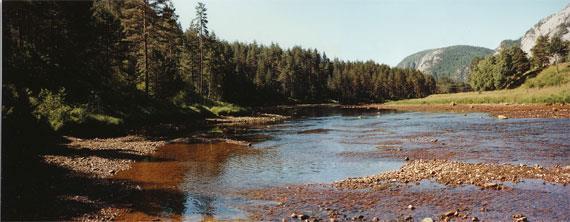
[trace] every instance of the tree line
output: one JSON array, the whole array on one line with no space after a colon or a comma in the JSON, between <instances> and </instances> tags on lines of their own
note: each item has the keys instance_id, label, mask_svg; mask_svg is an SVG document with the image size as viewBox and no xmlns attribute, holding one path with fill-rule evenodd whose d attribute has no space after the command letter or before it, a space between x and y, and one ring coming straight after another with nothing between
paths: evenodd
<instances>
[{"instance_id":1,"label":"tree line","mask_svg":"<svg viewBox=\"0 0 570 222\"><path fill-rule=\"evenodd\" d=\"M491 55L487 57L474 59L470 67L471 71L468 81L472 88L479 90L491 90L509 88L522 84L525 79L538 72L554 62L558 71L558 63L566 61L570 47L570 42L560 39L563 33L555 34L552 38L542 35L537 38L535 45L531 50L530 60L527 54L521 49L519 45L514 45L502 48L497 55Z\"/></svg>"},{"instance_id":2,"label":"tree line","mask_svg":"<svg viewBox=\"0 0 570 222\"><path fill-rule=\"evenodd\" d=\"M208 27L207 8L200 2L196 7L196 15L190 27L182 28L171 0L94 0L90 1L7 1L3 6L3 118L15 113L18 105L27 106L26 110L44 117L64 115L60 113L37 113L38 106L47 111L66 110L68 120L89 113L102 113L121 117L128 116L139 116L142 120L145 116L164 110L182 109L196 103L204 104L213 101L225 101L243 105L263 105L294 102L327 102L333 100L343 102L380 101L427 96L435 91L435 80L415 70L394 68L371 61L346 61L328 58L325 53L296 46L285 50L276 44L264 45L254 43L229 42L219 39ZM61 109L55 106L69 106Z\"/></svg>"},{"instance_id":3,"label":"tree line","mask_svg":"<svg viewBox=\"0 0 570 222\"><path fill-rule=\"evenodd\" d=\"M261 45L254 43L227 42L219 39L208 28L207 12L204 5L199 4L193 26L182 29L171 0L127 0L55 1L6 1L2 3L3 22L2 75L2 154L9 161L2 161L2 169L16 169L62 140L61 135L83 136L111 136L127 132L162 133L182 127L202 127L204 118L214 116L213 111L206 109L218 100L246 106L304 102L341 102L378 101L426 96L435 90L434 79L415 70L394 68L374 62L346 61L328 58L323 52L299 47L284 49L275 44Z\"/></svg>"}]
</instances>

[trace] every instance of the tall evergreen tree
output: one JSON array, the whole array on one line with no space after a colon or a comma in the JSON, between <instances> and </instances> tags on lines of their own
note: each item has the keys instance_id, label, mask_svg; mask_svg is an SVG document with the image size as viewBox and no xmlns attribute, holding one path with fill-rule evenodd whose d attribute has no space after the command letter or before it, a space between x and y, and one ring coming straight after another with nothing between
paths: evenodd
<instances>
[{"instance_id":1,"label":"tall evergreen tree","mask_svg":"<svg viewBox=\"0 0 570 222\"><path fill-rule=\"evenodd\" d=\"M205 52L205 45L206 39L209 35L209 31L207 26L208 22L207 15L207 10L204 3L199 2L195 9L196 15L192 22L193 29L197 32L198 36L199 44L199 53L200 57L199 64L199 94L203 95L204 85L203 81L204 77L203 71L204 67L203 67Z\"/></svg>"},{"instance_id":2,"label":"tall evergreen tree","mask_svg":"<svg viewBox=\"0 0 570 222\"><path fill-rule=\"evenodd\" d=\"M551 39L549 44L547 50L549 54L554 60L556 68L556 70L557 74L559 71L559 66L558 68L559 60L563 58L564 58L568 55L569 49L569 45L567 41L563 41L559 35L557 35L552 38Z\"/></svg>"},{"instance_id":3,"label":"tall evergreen tree","mask_svg":"<svg viewBox=\"0 0 570 222\"><path fill-rule=\"evenodd\" d=\"M537 38L535 45L531 50L532 56L532 65L538 68L541 68L548 65L550 63L549 58L549 37L547 36L542 35Z\"/></svg>"},{"instance_id":4,"label":"tall evergreen tree","mask_svg":"<svg viewBox=\"0 0 570 222\"><path fill-rule=\"evenodd\" d=\"M154 20L156 15L148 1L149 0L126 0L123 4L123 8L121 11L121 19L125 37L124 41L126 42L132 53L131 61L135 62L137 72L142 74L144 91L148 94L150 94L149 89L150 82L149 65L149 56L151 24Z\"/></svg>"}]
</instances>

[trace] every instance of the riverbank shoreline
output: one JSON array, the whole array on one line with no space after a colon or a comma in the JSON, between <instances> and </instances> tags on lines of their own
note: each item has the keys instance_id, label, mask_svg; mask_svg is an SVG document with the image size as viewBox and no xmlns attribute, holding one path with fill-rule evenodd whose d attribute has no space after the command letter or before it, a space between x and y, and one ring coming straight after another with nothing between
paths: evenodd
<instances>
[{"instance_id":1,"label":"riverbank shoreline","mask_svg":"<svg viewBox=\"0 0 570 222\"><path fill-rule=\"evenodd\" d=\"M450 104L412 104L408 105L382 104L367 104L352 106L347 106L348 108L371 109L390 109L403 111L422 112L454 112L461 113L484 112L497 117L502 116L508 118L570 118L570 104L488 104L457 104L454 103Z\"/></svg>"},{"instance_id":2,"label":"riverbank shoreline","mask_svg":"<svg viewBox=\"0 0 570 222\"><path fill-rule=\"evenodd\" d=\"M86 212L78 214L60 215L49 219L92 221L123 219L145 220L166 219L177 219L180 215L175 216L171 214L159 216L141 213L139 209L123 202L138 199L145 199L143 193L158 189L168 193L169 197L179 197L183 196L180 190L172 187L179 183L179 176L163 186L149 186L130 170L139 163L159 161L171 162L179 157L166 158L160 157L176 152L164 147L177 144L224 144L237 147L250 147L251 142L229 137L223 134L209 132L207 128L220 127L244 127L263 124L270 124L288 119L290 116L262 113L253 116L224 116L213 119L207 119L203 129L195 129L181 137L147 136L140 134L130 134L123 136L104 138L83 138L68 136L63 137L66 142L39 156L43 168L49 168L60 169L61 175L54 175L54 177L69 178L81 178L92 182L85 184L77 189L58 196L59 201L76 202L95 205L89 207L75 206L79 208L91 208L89 209L70 209L69 212ZM88 192L92 187L112 183L115 188L98 193ZM149 195L155 202L159 199L166 205L175 205L184 200L165 200L163 196ZM164 132L185 128L181 126L170 129ZM139 204L139 208L153 207ZM168 169L162 168L162 171L171 171ZM188 158L182 154L180 158ZM122 193L129 193L122 197ZM168 176L168 172L163 173Z\"/></svg>"},{"instance_id":3,"label":"riverbank shoreline","mask_svg":"<svg viewBox=\"0 0 570 222\"><path fill-rule=\"evenodd\" d=\"M56 152L41 156L44 163L51 167L65 170L61 178L74 177L82 178L89 182L85 183L73 190L57 196L62 201L85 204L90 206L75 205L72 207L85 209L69 210L73 212L81 212L54 218L65 220L80 220L93 221L123 219L149 220L160 219L179 219L179 215L167 214L163 215L153 208L151 214L140 214L141 211L148 210L147 206L139 204L133 206L129 202L141 200L141 195L149 195L154 201L166 205L172 205L175 212L182 209L181 203L173 203L182 201L183 193L175 187L180 181L180 175L172 176L172 180L165 184L148 186L141 178L134 182L132 173L125 174L136 164L145 162L162 161L171 162L173 158L166 158L162 156L177 152L170 151L160 152L161 148L169 144L228 144L239 147L247 147L251 145L250 141L239 138L228 137L224 132L218 134L201 131L195 131L184 137L147 137L140 135L130 135L103 139L97 138L88 139L73 137L65 137L68 141ZM415 105L400 105L370 104L355 106L344 106L336 104L321 104L319 105L300 105L300 107L365 110L380 109L425 112L488 112L492 115L505 115L509 118L536 118L535 115L541 118L569 118L569 105L452 105L428 107ZM249 125L265 125L283 121L292 117L287 115L269 114L260 114L259 116L237 117L226 117L208 120L207 125L213 127L245 127ZM154 173L171 171L178 168L180 172L184 169L176 165L169 170L165 167ZM93 190L105 190L99 193L88 191L94 187L113 187L109 189L98 188ZM296 108L294 106L272 108L283 110ZM148 201L145 196L142 200ZM137 196L134 200L132 196ZM503 113L508 111L512 113Z\"/></svg>"}]
</instances>

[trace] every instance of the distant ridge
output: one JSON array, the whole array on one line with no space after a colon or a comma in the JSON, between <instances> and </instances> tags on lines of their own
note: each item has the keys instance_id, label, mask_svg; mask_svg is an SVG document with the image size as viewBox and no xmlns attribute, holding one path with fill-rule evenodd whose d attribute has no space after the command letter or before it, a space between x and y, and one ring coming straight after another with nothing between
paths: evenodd
<instances>
[{"instance_id":1,"label":"distant ridge","mask_svg":"<svg viewBox=\"0 0 570 222\"><path fill-rule=\"evenodd\" d=\"M417 69L427 74L433 75L436 79L446 77L459 81L465 82L467 79L467 75L469 71L469 66L474 58L479 57L484 57L494 52L494 50L486 48L466 45L457 45L453 46L424 50L413 54L403 59L396 67Z\"/></svg>"}]
</instances>

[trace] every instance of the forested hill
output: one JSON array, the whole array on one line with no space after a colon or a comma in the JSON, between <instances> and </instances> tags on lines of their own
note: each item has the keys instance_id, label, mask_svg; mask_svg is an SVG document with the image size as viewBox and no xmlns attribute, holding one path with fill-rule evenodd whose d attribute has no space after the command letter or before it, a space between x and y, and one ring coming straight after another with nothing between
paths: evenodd
<instances>
[{"instance_id":1,"label":"forested hill","mask_svg":"<svg viewBox=\"0 0 570 222\"><path fill-rule=\"evenodd\" d=\"M403 59L396 67L417 69L428 74L433 75L436 79L445 78L450 78L457 81L466 82L470 64L473 59L478 57L482 58L494 52L493 50L487 48L463 45L459 45L455 46L452 46L441 48L425 50L413 54Z\"/></svg>"},{"instance_id":2,"label":"forested hill","mask_svg":"<svg viewBox=\"0 0 570 222\"><path fill-rule=\"evenodd\" d=\"M261 45L254 43L230 43L218 39L208 27L205 5L199 4L196 8L196 18L192 27L181 27L171 0L99 0L95 1L9 1L3 3L3 118L8 118L18 106L23 107L38 118L57 119L81 122L85 116L97 119L145 119L158 113L165 117L172 117L169 112L177 109L183 114L190 105L197 103L205 104L212 101L224 101L246 105L260 105L291 102L314 102L336 100L341 102L378 101L427 96L435 89L434 79L415 70L394 68L374 62L344 61L330 58L315 49L306 49L299 47L284 49L275 44Z\"/></svg>"}]
</instances>

